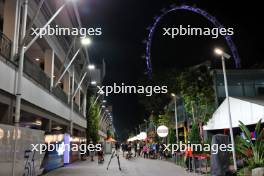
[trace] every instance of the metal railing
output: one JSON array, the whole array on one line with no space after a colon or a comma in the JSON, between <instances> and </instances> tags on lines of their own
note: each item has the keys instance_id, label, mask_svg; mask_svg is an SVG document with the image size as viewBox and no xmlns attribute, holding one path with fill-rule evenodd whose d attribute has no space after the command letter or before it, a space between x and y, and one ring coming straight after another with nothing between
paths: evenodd
<instances>
[{"instance_id":1,"label":"metal railing","mask_svg":"<svg viewBox=\"0 0 264 176\"><path fill-rule=\"evenodd\" d=\"M54 95L65 103L68 104L68 97L66 93L64 92L60 86L55 86L57 87L54 87L52 91L53 95Z\"/></svg>"},{"instance_id":2,"label":"metal railing","mask_svg":"<svg viewBox=\"0 0 264 176\"><path fill-rule=\"evenodd\" d=\"M79 111L79 107L75 102L74 102L73 106L74 104L73 108L75 112L81 112Z\"/></svg>"},{"instance_id":3,"label":"metal railing","mask_svg":"<svg viewBox=\"0 0 264 176\"><path fill-rule=\"evenodd\" d=\"M31 59L26 56L25 55L24 64L24 68L23 72L30 78L38 84L47 90L50 91L50 79L42 69L34 63ZM15 64L19 61L17 59L16 62L12 62L11 59L11 49L12 43L10 39L8 39L0 30L0 55L6 59L6 61L9 61L13 63L17 68L17 64ZM69 105L68 101L68 97L66 93L64 92L60 86L58 86L52 90L51 93L56 97L62 101L66 104ZM74 104L74 110L78 113L82 115L82 111L81 113L78 106L75 102Z\"/></svg>"},{"instance_id":4,"label":"metal railing","mask_svg":"<svg viewBox=\"0 0 264 176\"><path fill-rule=\"evenodd\" d=\"M0 54L6 59L10 59L11 57L11 49L12 43L10 39L8 39L0 30Z\"/></svg>"},{"instance_id":5,"label":"metal railing","mask_svg":"<svg viewBox=\"0 0 264 176\"><path fill-rule=\"evenodd\" d=\"M38 66L31 60L25 56L24 65L24 73L34 80L36 82L42 86L46 89L50 90L50 79L39 66Z\"/></svg>"}]
</instances>

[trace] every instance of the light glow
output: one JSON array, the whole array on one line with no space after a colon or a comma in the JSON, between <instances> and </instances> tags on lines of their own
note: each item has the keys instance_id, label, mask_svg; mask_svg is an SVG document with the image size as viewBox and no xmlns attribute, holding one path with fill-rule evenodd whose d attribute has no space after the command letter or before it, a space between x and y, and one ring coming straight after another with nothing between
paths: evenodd
<instances>
[{"instance_id":1,"label":"light glow","mask_svg":"<svg viewBox=\"0 0 264 176\"><path fill-rule=\"evenodd\" d=\"M217 48L213 51L218 55L223 55L223 51L221 49Z\"/></svg>"},{"instance_id":2,"label":"light glow","mask_svg":"<svg viewBox=\"0 0 264 176\"><path fill-rule=\"evenodd\" d=\"M98 83L95 81L91 81L92 86L93 85L96 85Z\"/></svg>"},{"instance_id":3,"label":"light glow","mask_svg":"<svg viewBox=\"0 0 264 176\"><path fill-rule=\"evenodd\" d=\"M95 69L95 65L91 64L89 64L88 67L89 70L94 70Z\"/></svg>"},{"instance_id":4,"label":"light glow","mask_svg":"<svg viewBox=\"0 0 264 176\"><path fill-rule=\"evenodd\" d=\"M91 44L92 42L90 38L86 37L81 39L81 43L82 45L87 46Z\"/></svg>"}]
</instances>

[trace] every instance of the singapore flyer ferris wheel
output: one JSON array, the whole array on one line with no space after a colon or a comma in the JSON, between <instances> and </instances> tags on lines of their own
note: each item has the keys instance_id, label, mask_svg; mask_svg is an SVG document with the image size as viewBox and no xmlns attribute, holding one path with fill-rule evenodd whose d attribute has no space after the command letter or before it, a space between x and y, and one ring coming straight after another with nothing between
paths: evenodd
<instances>
[{"instance_id":1,"label":"singapore flyer ferris wheel","mask_svg":"<svg viewBox=\"0 0 264 176\"><path fill-rule=\"evenodd\" d=\"M155 20L151 27L149 28L149 32L146 43L146 54L145 60L146 58L146 62L147 70L150 77L152 73L151 55L151 51L152 41L156 28L159 23L166 15L170 13L175 12L182 10L189 11L195 13L204 17L216 27L220 29L220 28L224 28L224 27L215 17L211 15L207 12L206 11L196 7L186 5L182 5L180 6L176 6L169 8L171 9L165 10L162 13L162 14L155 18ZM224 37L226 42L232 53L232 56L234 60L236 67L236 68L240 68L241 66L240 58L238 54L237 49L230 35L225 35Z\"/></svg>"}]
</instances>

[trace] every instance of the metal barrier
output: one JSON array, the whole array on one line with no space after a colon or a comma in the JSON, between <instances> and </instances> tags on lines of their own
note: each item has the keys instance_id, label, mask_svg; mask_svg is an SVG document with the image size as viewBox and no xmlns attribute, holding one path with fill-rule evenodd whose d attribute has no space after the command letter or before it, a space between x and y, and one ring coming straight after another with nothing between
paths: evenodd
<instances>
[{"instance_id":1,"label":"metal barrier","mask_svg":"<svg viewBox=\"0 0 264 176\"><path fill-rule=\"evenodd\" d=\"M52 91L53 95L54 95L65 103L68 104L68 97L65 92L64 92L60 86L55 86L57 87L54 87Z\"/></svg>"},{"instance_id":2,"label":"metal barrier","mask_svg":"<svg viewBox=\"0 0 264 176\"><path fill-rule=\"evenodd\" d=\"M25 55L24 62L24 67L23 71L24 73L38 84L49 91L50 91L50 79L42 69L38 66L30 59ZM8 61L12 63L17 67L18 66L17 64L18 60L15 61L11 61L11 49L12 43L10 39L8 39L0 30L0 55L3 56L6 61ZM66 93L61 89L62 88L58 86L54 88L53 87L52 94L55 96L66 104L69 105L68 101L68 97ZM75 102L74 105L74 111L75 111L81 115L82 115L77 104Z\"/></svg>"},{"instance_id":3,"label":"metal barrier","mask_svg":"<svg viewBox=\"0 0 264 176\"><path fill-rule=\"evenodd\" d=\"M24 73L26 74L36 82L42 86L46 89L49 90L50 88L50 78L45 74L43 70L34 63L30 59L25 56L24 65Z\"/></svg>"},{"instance_id":4,"label":"metal barrier","mask_svg":"<svg viewBox=\"0 0 264 176\"><path fill-rule=\"evenodd\" d=\"M74 101L74 106L73 107L74 111L78 112L77 113L81 112L79 111L79 107Z\"/></svg>"},{"instance_id":5,"label":"metal barrier","mask_svg":"<svg viewBox=\"0 0 264 176\"><path fill-rule=\"evenodd\" d=\"M11 47L12 43L11 40L9 40L0 30L0 54L6 59L10 59L11 57Z\"/></svg>"}]
</instances>

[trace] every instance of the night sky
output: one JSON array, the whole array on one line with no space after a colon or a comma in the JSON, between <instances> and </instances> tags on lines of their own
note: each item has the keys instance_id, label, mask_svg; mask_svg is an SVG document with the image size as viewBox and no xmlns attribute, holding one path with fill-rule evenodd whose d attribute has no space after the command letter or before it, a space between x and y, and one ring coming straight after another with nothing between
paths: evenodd
<instances>
[{"instance_id":1,"label":"night sky","mask_svg":"<svg viewBox=\"0 0 264 176\"><path fill-rule=\"evenodd\" d=\"M257 63L262 63L263 59L261 51L264 51L263 42L263 35L262 31L263 19L261 19L261 4L253 3L249 1L233 1L223 0L219 1L205 0L188 1L156 0L78 0L79 7L84 27L101 27L103 32L102 36L93 37L93 45L89 48L89 52L92 62L99 62L104 58L106 63L106 77L104 81L104 85L111 85L115 82L121 84L123 81L127 85L133 85L143 76L146 71L145 60L141 58L145 53L145 46L142 42L148 35L147 27L153 24L154 17L161 14L160 10L164 8L168 9L171 4L182 5L194 5L206 11L217 18L226 28L234 28L234 33L233 40L236 45L242 64L242 68L248 68ZM215 40L210 37L188 36L183 36L172 39L163 35L162 27L176 27L181 24L186 25L190 24L193 27L215 27L200 15L184 11L178 11L168 15L162 20L157 29L153 37L152 55L153 69L183 68L200 63L206 60L210 60L214 61L216 58L213 53L214 47L221 46L226 52L231 53L222 36ZM117 131L123 133L135 128L138 123L142 122L146 115L142 106L139 105L137 95L129 95L114 95L107 98L113 106L114 123ZM234 68L234 63L231 59L228 64L230 68Z\"/></svg>"}]
</instances>

